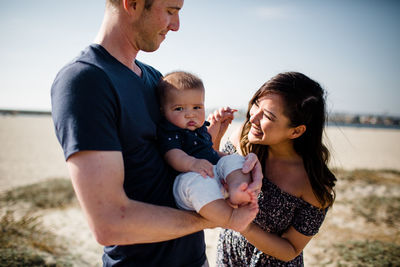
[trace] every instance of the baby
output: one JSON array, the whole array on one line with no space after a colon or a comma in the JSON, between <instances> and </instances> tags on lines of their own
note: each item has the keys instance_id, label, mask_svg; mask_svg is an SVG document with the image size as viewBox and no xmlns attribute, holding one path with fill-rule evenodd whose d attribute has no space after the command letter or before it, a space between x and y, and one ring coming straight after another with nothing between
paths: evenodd
<instances>
[{"instance_id":1,"label":"baby","mask_svg":"<svg viewBox=\"0 0 400 267\"><path fill-rule=\"evenodd\" d=\"M177 171L182 173L176 177L173 189L174 197L179 208L190 210L195 210L202 216L220 226L233 229L239 231L255 218L258 208L255 192L249 191L248 186L251 181L250 174L244 174L241 170L245 159L239 155L226 155L213 149L210 135L207 130L208 122L205 121L204 96L205 91L202 81L194 75L186 72L174 72L165 76L158 89L162 113L165 117L159 125L158 132L160 147L166 161ZM230 198L225 200L226 190Z\"/></svg>"}]
</instances>

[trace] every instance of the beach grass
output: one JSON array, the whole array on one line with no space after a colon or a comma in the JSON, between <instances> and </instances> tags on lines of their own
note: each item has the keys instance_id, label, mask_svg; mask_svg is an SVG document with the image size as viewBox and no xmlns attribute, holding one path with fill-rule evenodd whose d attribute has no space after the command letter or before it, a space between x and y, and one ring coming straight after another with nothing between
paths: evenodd
<instances>
[{"instance_id":1,"label":"beach grass","mask_svg":"<svg viewBox=\"0 0 400 267\"><path fill-rule=\"evenodd\" d=\"M343 189L354 192L355 190L367 192L366 195L358 195L357 197L343 198L337 202L351 206L354 216L364 218L366 222L371 223L377 226L388 227L400 226L400 172L395 170L376 170L358 169L353 171L335 170L335 173L342 184L342 187L345 182L345 188L341 188ZM338 191L339 194L344 192Z\"/></svg>"},{"instance_id":2,"label":"beach grass","mask_svg":"<svg viewBox=\"0 0 400 267\"><path fill-rule=\"evenodd\" d=\"M68 258L65 247L56 241L57 239L55 235L44 229L40 222L40 217L33 214L28 213L17 219L14 211L7 210L0 220L1 237L0 238L0 266L73 266L72 262Z\"/></svg>"},{"instance_id":3,"label":"beach grass","mask_svg":"<svg viewBox=\"0 0 400 267\"><path fill-rule=\"evenodd\" d=\"M373 195L361 198L352 206L352 208L355 214L361 216L367 220L367 221L376 225L385 224L389 226L394 226L397 224L400 228L400 197L381 197Z\"/></svg>"},{"instance_id":4,"label":"beach grass","mask_svg":"<svg viewBox=\"0 0 400 267\"><path fill-rule=\"evenodd\" d=\"M376 185L378 184L383 185L381 184L389 185L391 184L400 185L400 171L396 170L384 169L379 170L359 169L351 170L351 171L339 169L333 169L333 171L340 179L345 180L352 182L364 182L368 184Z\"/></svg>"},{"instance_id":5,"label":"beach grass","mask_svg":"<svg viewBox=\"0 0 400 267\"><path fill-rule=\"evenodd\" d=\"M64 208L70 205L76 201L75 194L73 188L69 179L58 178L54 178L30 185L22 186L13 189L6 192L0 197L0 201L10 204L23 202L29 204L31 209L39 209L60 208Z\"/></svg>"},{"instance_id":6,"label":"beach grass","mask_svg":"<svg viewBox=\"0 0 400 267\"><path fill-rule=\"evenodd\" d=\"M378 170L359 169L351 170L335 169L333 171L338 179L336 189L337 199L332 208L328 213L321 232L316 240L313 240L308 252L313 257L310 266L400 266L400 172L396 170L390 170L386 169Z\"/></svg>"},{"instance_id":7,"label":"beach grass","mask_svg":"<svg viewBox=\"0 0 400 267\"><path fill-rule=\"evenodd\" d=\"M368 241L351 241L335 245L335 249L339 252L340 258L336 264L339 267L343 266L350 267L354 266L373 267L379 267L400 266L400 246L396 244L374 240L372 241L366 240Z\"/></svg>"},{"instance_id":8,"label":"beach grass","mask_svg":"<svg viewBox=\"0 0 400 267\"><path fill-rule=\"evenodd\" d=\"M57 235L45 229L41 221L40 211L48 209L62 209L76 202L74 192L70 180L66 179L50 179L42 182L20 187L4 192L0 197L1 206L6 208L2 210L2 215L0 219L0 227L1 231L0 244L0 266L73 266L72 260L66 251L67 249Z\"/></svg>"}]
</instances>

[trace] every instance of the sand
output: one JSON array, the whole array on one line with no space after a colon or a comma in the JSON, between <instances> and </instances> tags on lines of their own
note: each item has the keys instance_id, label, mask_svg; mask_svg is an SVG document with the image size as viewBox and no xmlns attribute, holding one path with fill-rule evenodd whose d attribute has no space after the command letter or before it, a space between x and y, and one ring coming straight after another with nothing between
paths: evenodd
<instances>
[{"instance_id":1,"label":"sand","mask_svg":"<svg viewBox=\"0 0 400 267\"><path fill-rule=\"evenodd\" d=\"M324 136L324 143L328 148L331 153L330 167L335 167L347 170L360 169L369 169L373 170L382 169L389 169L400 170L400 130L393 129L371 128L363 128L331 126L326 128ZM231 133L242 124L239 122L233 122L223 139L226 140ZM222 141L221 144L225 143Z\"/></svg>"},{"instance_id":2,"label":"sand","mask_svg":"<svg viewBox=\"0 0 400 267\"><path fill-rule=\"evenodd\" d=\"M0 192L19 186L29 184L56 177L68 178L68 174L61 149L56 139L51 118L47 116L24 116L0 116L0 143L2 147L0 154ZM333 154L331 166L350 170L355 168L378 169L389 169L400 170L400 130L362 128L328 127L325 140ZM73 207L66 210L43 213L43 222L48 228L67 240L72 244L83 246L86 251L82 255L81 262L88 266L100 266L102 248L94 241L79 207ZM207 254L210 262L210 266L214 266L215 258L216 241L218 233L218 229L206 231ZM318 250L317 242L309 246L313 249ZM312 250L307 248L305 254L313 254ZM238 123L233 123L232 128L238 127ZM308 261L312 264L312 259Z\"/></svg>"},{"instance_id":3,"label":"sand","mask_svg":"<svg viewBox=\"0 0 400 267\"><path fill-rule=\"evenodd\" d=\"M52 121L49 116L24 116L0 116L0 141L2 148L0 154L0 191L21 185L37 182L47 178L62 177L68 177L68 173L61 148L55 136ZM332 153L332 159L331 166L350 170L356 168L379 169L391 169L400 170L400 130L364 128L334 127L328 127L325 140ZM225 135L229 135L232 130L239 126L239 123L233 123L231 128Z\"/></svg>"},{"instance_id":4,"label":"sand","mask_svg":"<svg viewBox=\"0 0 400 267\"><path fill-rule=\"evenodd\" d=\"M60 177L68 177L68 173L61 148L55 136L52 120L50 116L0 116L0 142L1 146L0 159L0 191L21 185L33 183L49 178Z\"/></svg>"}]
</instances>

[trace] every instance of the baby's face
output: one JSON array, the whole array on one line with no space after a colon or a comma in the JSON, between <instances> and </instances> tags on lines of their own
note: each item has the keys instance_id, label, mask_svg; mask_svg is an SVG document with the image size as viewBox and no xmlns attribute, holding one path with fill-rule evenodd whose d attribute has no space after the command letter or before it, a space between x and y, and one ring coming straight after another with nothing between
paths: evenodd
<instances>
[{"instance_id":1,"label":"baby's face","mask_svg":"<svg viewBox=\"0 0 400 267\"><path fill-rule=\"evenodd\" d=\"M163 107L164 114L167 120L176 126L183 129L195 130L203 125L205 120L204 99L204 90L196 89L190 89L188 90L179 91L177 90L171 90L168 94L167 98Z\"/></svg>"}]
</instances>

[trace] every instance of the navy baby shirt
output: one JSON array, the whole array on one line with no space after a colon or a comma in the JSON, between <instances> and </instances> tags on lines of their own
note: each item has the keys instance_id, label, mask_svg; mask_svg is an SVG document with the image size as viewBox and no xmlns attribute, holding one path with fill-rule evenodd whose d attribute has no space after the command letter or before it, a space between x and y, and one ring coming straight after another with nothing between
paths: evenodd
<instances>
[{"instance_id":1,"label":"navy baby shirt","mask_svg":"<svg viewBox=\"0 0 400 267\"><path fill-rule=\"evenodd\" d=\"M158 127L158 139L160 146L160 150L163 155L170 150L175 148L180 149L187 153L189 155L199 159L205 159L209 161L214 165L218 163L219 157L218 153L211 147L213 145L211 136L208 132L206 127L210 123L206 121L201 127L193 131L186 129L182 129L174 125L168 121L164 117L160 123Z\"/></svg>"}]
</instances>

